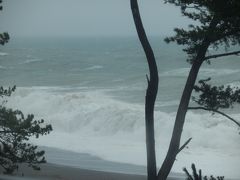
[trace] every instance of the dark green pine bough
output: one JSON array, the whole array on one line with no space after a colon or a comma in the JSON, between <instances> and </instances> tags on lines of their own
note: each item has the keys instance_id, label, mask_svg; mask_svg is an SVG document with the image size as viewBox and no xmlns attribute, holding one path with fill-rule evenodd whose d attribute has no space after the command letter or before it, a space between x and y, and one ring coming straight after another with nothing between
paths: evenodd
<instances>
[{"instance_id":1,"label":"dark green pine bough","mask_svg":"<svg viewBox=\"0 0 240 180\"><path fill-rule=\"evenodd\" d=\"M3 45L9 41L9 34L6 32L2 33L0 33L0 44ZM1 7L1 6L0 5L0 7Z\"/></svg>"},{"instance_id":2,"label":"dark green pine bough","mask_svg":"<svg viewBox=\"0 0 240 180\"><path fill-rule=\"evenodd\" d=\"M183 170L185 173L187 177L186 180L224 180L224 176L217 176L216 178L212 176L208 177L206 176L202 176L202 172L201 168L197 173L197 170L194 163L193 165L192 163L191 169L192 167L192 176L185 167L184 169L183 167Z\"/></svg>"},{"instance_id":3,"label":"dark green pine bough","mask_svg":"<svg viewBox=\"0 0 240 180\"><path fill-rule=\"evenodd\" d=\"M184 144L180 146L181 135L185 121L185 117L188 110L205 110L222 115L230 120L240 127L240 123L236 120L221 111L221 109L232 108L236 103L240 103L240 90L236 87L215 86L208 84L210 78L206 80L201 80L198 85L195 84L201 65L205 62L209 63L212 59L223 58L227 56L240 54L240 49L236 50L240 44L240 0L165 0L164 2L180 7L182 15L187 17L196 22L197 25L190 24L188 30L177 28L174 29L176 35L165 39L166 43L174 42L185 47L183 51L187 53L188 57L187 61L191 64L191 68L187 78L186 82L178 108L172 135L168 151L158 173L156 167L154 132L154 105L157 93L158 83L158 71L152 49L149 43L142 23L138 6L137 0L131 0L131 8L135 25L137 30L138 36L145 52L150 72L150 79L147 75L148 84L146 96L145 109L146 138L147 158L147 164L148 180L166 180L169 174L178 153L187 146L191 139L190 137ZM209 47L213 47L216 51L220 48L225 47L226 52L217 54L212 54L208 51ZM198 107L189 107L189 103L191 99L199 105ZM191 97L194 89L199 95L199 97ZM198 176L198 180L203 179Z\"/></svg>"},{"instance_id":4,"label":"dark green pine bough","mask_svg":"<svg viewBox=\"0 0 240 180\"><path fill-rule=\"evenodd\" d=\"M9 41L9 34L6 32L2 33L0 33L0 44L3 45ZM1 6L2 0L0 0L0 11L3 9L2 4Z\"/></svg>"},{"instance_id":5,"label":"dark green pine bough","mask_svg":"<svg viewBox=\"0 0 240 180\"><path fill-rule=\"evenodd\" d=\"M40 170L39 164L46 162L44 155L45 151L38 151L36 146L28 143L29 138L34 136L37 138L41 135L49 134L52 129L52 125L44 125L44 120L34 120L34 115L30 114L25 117L23 113L19 110L14 110L10 108L5 107L7 102L6 98L10 96L14 90L15 92L16 86L6 89L0 86L0 171L5 173L10 174L17 170L19 163L27 163L31 167L36 170ZM9 38L8 33L2 33L0 36L0 44L4 45L4 44L8 42ZM2 1L0 1L0 10L3 10L1 5Z\"/></svg>"}]
</instances>

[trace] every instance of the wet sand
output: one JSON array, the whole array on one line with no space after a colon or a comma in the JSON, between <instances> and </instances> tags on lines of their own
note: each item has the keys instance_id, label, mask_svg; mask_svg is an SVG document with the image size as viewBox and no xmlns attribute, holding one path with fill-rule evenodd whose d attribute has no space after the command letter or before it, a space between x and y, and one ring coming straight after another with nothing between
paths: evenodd
<instances>
[{"instance_id":1,"label":"wet sand","mask_svg":"<svg viewBox=\"0 0 240 180\"><path fill-rule=\"evenodd\" d=\"M125 174L123 173L116 173L100 171L89 170L71 167L47 163L48 164L41 165L41 171L35 171L25 165L22 165L19 169L19 171L12 176L10 176L0 175L0 179L3 180L145 180L148 178L144 175ZM183 180L182 176L181 178L174 177L170 177L169 180L179 180L179 179Z\"/></svg>"},{"instance_id":2,"label":"wet sand","mask_svg":"<svg viewBox=\"0 0 240 180\"><path fill-rule=\"evenodd\" d=\"M30 168L25 164L21 165L18 171L12 176L8 176L1 174L2 171L0 167L0 180L136 180L146 180L146 166L134 165L125 163L121 163L109 161L106 161L98 157L83 153L79 153L68 151L63 150L55 148L44 147L40 147L40 149L44 149L46 153L46 158L48 163L41 165L41 171L35 171ZM185 179L183 173L171 173L169 180L181 180Z\"/></svg>"}]
</instances>

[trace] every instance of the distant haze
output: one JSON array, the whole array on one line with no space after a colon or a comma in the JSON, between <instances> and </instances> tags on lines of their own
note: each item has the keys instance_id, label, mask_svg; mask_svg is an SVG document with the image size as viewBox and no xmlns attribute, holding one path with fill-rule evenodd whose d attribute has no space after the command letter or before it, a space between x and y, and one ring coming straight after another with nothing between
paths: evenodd
<instances>
[{"instance_id":1,"label":"distant haze","mask_svg":"<svg viewBox=\"0 0 240 180\"><path fill-rule=\"evenodd\" d=\"M8 31L12 36L23 37L61 36L68 37L105 36L130 36L135 35L135 29L132 18L130 7L130 0L3 0L3 10L0 14L0 31ZM181 26L185 26L190 22L181 16L179 9L171 5L165 4L164 5L163 0L152 0L148 1L140 0L139 4L143 21L146 29L149 35L164 35L172 33L174 27Z\"/></svg>"}]
</instances>

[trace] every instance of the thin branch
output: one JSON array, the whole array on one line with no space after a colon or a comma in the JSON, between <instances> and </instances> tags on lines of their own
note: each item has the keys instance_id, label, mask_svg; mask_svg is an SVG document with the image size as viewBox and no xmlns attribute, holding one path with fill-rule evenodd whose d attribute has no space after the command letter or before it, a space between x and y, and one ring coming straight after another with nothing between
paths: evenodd
<instances>
[{"instance_id":1,"label":"thin branch","mask_svg":"<svg viewBox=\"0 0 240 180\"><path fill-rule=\"evenodd\" d=\"M203 110L210 111L220 114L225 117L227 118L236 124L240 127L240 123L236 120L224 113L220 111L208 108L202 107L188 107L189 110Z\"/></svg>"},{"instance_id":2,"label":"thin branch","mask_svg":"<svg viewBox=\"0 0 240 180\"><path fill-rule=\"evenodd\" d=\"M183 168L183 170L186 174L188 178L188 180L193 180L193 178L190 174L186 168Z\"/></svg>"},{"instance_id":3,"label":"thin branch","mask_svg":"<svg viewBox=\"0 0 240 180\"><path fill-rule=\"evenodd\" d=\"M240 51L233 51L235 52L225 53L219 54L207 56L203 59L206 60L208 60L214 58L222 57L232 55L239 55L240 53Z\"/></svg>"},{"instance_id":4,"label":"thin branch","mask_svg":"<svg viewBox=\"0 0 240 180\"><path fill-rule=\"evenodd\" d=\"M240 28L236 28L238 29L235 29L231 31L229 31L225 33L221 33L221 35L219 35L213 38L212 36L211 40L213 42L220 41L221 39L231 36L235 36L233 35L239 34Z\"/></svg>"},{"instance_id":5,"label":"thin branch","mask_svg":"<svg viewBox=\"0 0 240 180\"><path fill-rule=\"evenodd\" d=\"M6 170L7 168L1 163L0 165Z\"/></svg>"},{"instance_id":6,"label":"thin branch","mask_svg":"<svg viewBox=\"0 0 240 180\"><path fill-rule=\"evenodd\" d=\"M192 139L193 138L189 138L179 149L177 153L177 154L181 152L189 143Z\"/></svg>"},{"instance_id":7,"label":"thin branch","mask_svg":"<svg viewBox=\"0 0 240 180\"><path fill-rule=\"evenodd\" d=\"M146 78L149 86L150 81L148 75L146 73Z\"/></svg>"},{"instance_id":8,"label":"thin branch","mask_svg":"<svg viewBox=\"0 0 240 180\"><path fill-rule=\"evenodd\" d=\"M0 131L0 133L15 133L12 131Z\"/></svg>"}]
</instances>

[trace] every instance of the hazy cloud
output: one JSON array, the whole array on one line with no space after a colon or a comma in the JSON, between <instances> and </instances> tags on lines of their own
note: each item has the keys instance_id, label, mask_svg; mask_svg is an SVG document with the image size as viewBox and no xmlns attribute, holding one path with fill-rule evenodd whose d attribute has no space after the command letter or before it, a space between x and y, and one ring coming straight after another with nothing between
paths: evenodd
<instances>
[{"instance_id":1,"label":"hazy cloud","mask_svg":"<svg viewBox=\"0 0 240 180\"><path fill-rule=\"evenodd\" d=\"M1 23L0 28L1 31L8 31L13 36L116 36L135 35L135 28L132 19L129 0L20 0L5 0L3 3L4 8L0 15L0 19ZM155 0L147 1L141 0L139 3L144 24L147 32L152 35L164 35L170 33L175 26L186 26L187 22L180 14L179 10L171 5L167 5L163 4L163 0Z\"/></svg>"}]
</instances>

